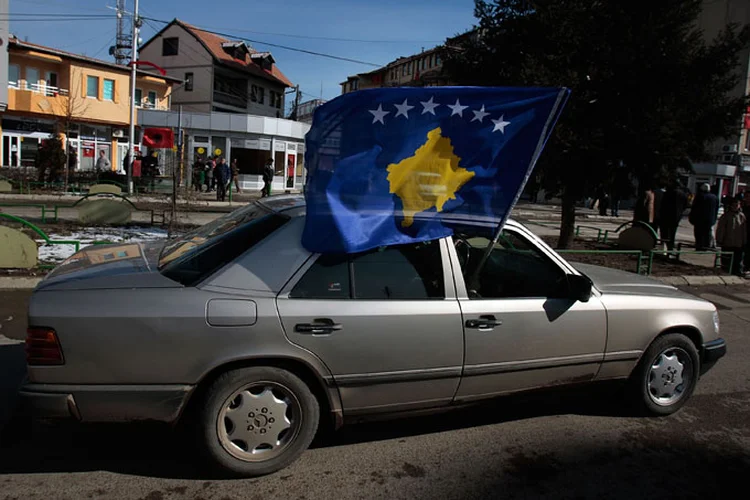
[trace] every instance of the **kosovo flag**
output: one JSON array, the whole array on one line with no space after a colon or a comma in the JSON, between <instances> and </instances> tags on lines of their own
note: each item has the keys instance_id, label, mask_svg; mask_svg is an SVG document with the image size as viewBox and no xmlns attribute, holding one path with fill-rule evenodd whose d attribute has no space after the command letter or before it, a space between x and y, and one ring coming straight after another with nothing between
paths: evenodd
<instances>
[{"instance_id":1,"label":"kosovo flag","mask_svg":"<svg viewBox=\"0 0 750 500\"><path fill-rule=\"evenodd\" d=\"M427 87L423 88L377 88L342 95L315 110L312 127L306 137L305 165L309 173L305 193L307 208L302 243L310 252L355 253L387 245L411 243L449 236L460 222L469 219L500 228L517 200L548 138L569 94L568 89L461 87Z\"/></svg>"}]
</instances>

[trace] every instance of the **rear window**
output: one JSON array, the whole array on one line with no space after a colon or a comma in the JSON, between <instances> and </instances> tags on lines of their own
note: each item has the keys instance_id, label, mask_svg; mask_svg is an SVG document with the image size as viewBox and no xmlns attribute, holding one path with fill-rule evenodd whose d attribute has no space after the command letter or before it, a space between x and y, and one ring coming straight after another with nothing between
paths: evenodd
<instances>
[{"instance_id":1,"label":"rear window","mask_svg":"<svg viewBox=\"0 0 750 500\"><path fill-rule=\"evenodd\" d=\"M272 212L257 204L251 204L216 220L166 245L159 259L159 270L165 276L186 286L193 286L235 259L271 234L291 219L287 216Z\"/></svg>"}]
</instances>

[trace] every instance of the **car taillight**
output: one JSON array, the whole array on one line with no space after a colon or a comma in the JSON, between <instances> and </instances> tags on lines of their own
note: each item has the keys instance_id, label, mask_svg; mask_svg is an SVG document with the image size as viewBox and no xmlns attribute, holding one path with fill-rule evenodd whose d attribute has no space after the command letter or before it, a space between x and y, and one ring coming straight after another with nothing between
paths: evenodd
<instances>
[{"instance_id":1,"label":"car taillight","mask_svg":"<svg viewBox=\"0 0 750 500\"><path fill-rule=\"evenodd\" d=\"M60 344L58 338L54 329L48 328L31 327L27 329L27 335L25 345L26 358L29 365L60 365L64 364L64 360Z\"/></svg>"}]
</instances>

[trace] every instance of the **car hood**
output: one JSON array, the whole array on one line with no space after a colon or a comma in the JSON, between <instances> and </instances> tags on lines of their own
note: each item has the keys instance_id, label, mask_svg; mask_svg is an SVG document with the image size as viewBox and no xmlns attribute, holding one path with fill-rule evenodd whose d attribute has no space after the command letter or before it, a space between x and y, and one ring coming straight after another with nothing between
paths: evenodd
<instances>
[{"instance_id":1,"label":"car hood","mask_svg":"<svg viewBox=\"0 0 750 500\"><path fill-rule=\"evenodd\" d=\"M676 288L655 279L624 271L589 264L571 263L576 269L590 278L597 289L604 294L650 295L687 298L696 298L691 295Z\"/></svg>"},{"instance_id":2,"label":"car hood","mask_svg":"<svg viewBox=\"0 0 750 500\"><path fill-rule=\"evenodd\" d=\"M176 287L182 286L158 273L158 263L159 255L165 243L161 241L155 242L135 242L105 245L91 245L74 254L48 274L36 289L40 290L63 289L67 290L78 289L146 288Z\"/></svg>"}]
</instances>

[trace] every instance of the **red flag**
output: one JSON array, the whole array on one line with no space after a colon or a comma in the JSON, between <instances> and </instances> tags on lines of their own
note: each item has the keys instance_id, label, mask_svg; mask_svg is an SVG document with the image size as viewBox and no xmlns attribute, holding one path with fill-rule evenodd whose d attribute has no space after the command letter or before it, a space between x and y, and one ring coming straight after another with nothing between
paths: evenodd
<instances>
[{"instance_id":1,"label":"red flag","mask_svg":"<svg viewBox=\"0 0 750 500\"><path fill-rule=\"evenodd\" d=\"M146 128L143 132L143 144L152 149L171 149L174 145L174 134L172 128Z\"/></svg>"},{"instance_id":2,"label":"red flag","mask_svg":"<svg viewBox=\"0 0 750 500\"><path fill-rule=\"evenodd\" d=\"M748 107L746 111L746 113L744 117L744 128L750 130L750 107Z\"/></svg>"}]
</instances>

